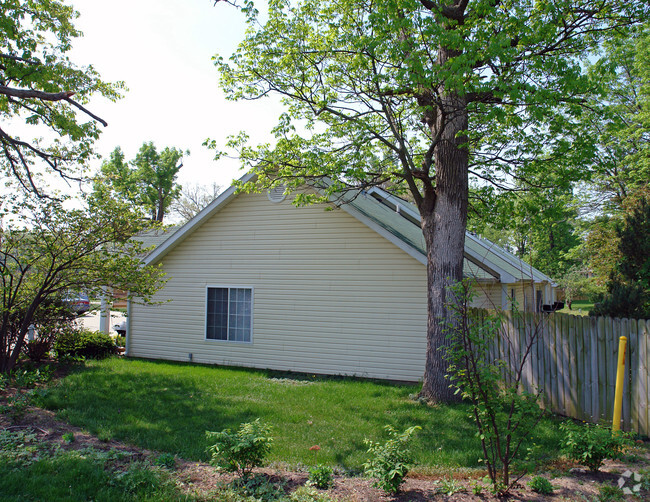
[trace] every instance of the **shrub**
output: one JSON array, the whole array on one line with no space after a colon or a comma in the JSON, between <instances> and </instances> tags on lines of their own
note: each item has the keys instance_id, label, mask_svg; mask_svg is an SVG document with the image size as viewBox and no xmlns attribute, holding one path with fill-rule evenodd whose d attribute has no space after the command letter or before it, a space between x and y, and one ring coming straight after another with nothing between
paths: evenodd
<instances>
[{"instance_id":1,"label":"shrub","mask_svg":"<svg viewBox=\"0 0 650 502\"><path fill-rule=\"evenodd\" d=\"M549 495L553 493L553 487L549 480L548 480L542 476L535 476L529 481L528 485L532 491L545 495Z\"/></svg>"},{"instance_id":2,"label":"shrub","mask_svg":"<svg viewBox=\"0 0 650 502\"><path fill-rule=\"evenodd\" d=\"M123 349L126 345L126 337L122 335L119 335L114 338L114 342L117 347L122 347Z\"/></svg>"},{"instance_id":3,"label":"shrub","mask_svg":"<svg viewBox=\"0 0 650 502\"><path fill-rule=\"evenodd\" d=\"M388 425L384 428L389 432L390 439L383 444L370 441L366 439L365 443L369 446L368 451L373 457L363 464L366 475L370 477L376 478L375 486L388 493L397 493L406 475L414 463L412 456L408 450L408 442L415 431L422 428L418 426L411 427L399 434L392 426Z\"/></svg>"},{"instance_id":4,"label":"shrub","mask_svg":"<svg viewBox=\"0 0 650 502\"><path fill-rule=\"evenodd\" d=\"M273 483L269 477L263 474L256 474L254 475L235 479L230 486L238 493L246 497L249 497L258 502L273 502L286 500L284 489L285 482Z\"/></svg>"},{"instance_id":5,"label":"shrub","mask_svg":"<svg viewBox=\"0 0 650 502\"><path fill-rule=\"evenodd\" d=\"M215 443L206 450L212 455L210 463L219 469L229 472L237 472L242 478L247 478L251 472L253 468L261 466L265 457L269 453L272 441L270 426L263 423L258 418L254 422L241 424L240 428L234 433L227 429L220 432L212 432L206 431L206 437Z\"/></svg>"},{"instance_id":6,"label":"shrub","mask_svg":"<svg viewBox=\"0 0 650 502\"><path fill-rule=\"evenodd\" d=\"M44 339L39 339L35 340L29 340L25 345L23 349L28 358L32 361L37 363L41 361L46 358L49 353L51 349L52 344L50 340Z\"/></svg>"},{"instance_id":7,"label":"shrub","mask_svg":"<svg viewBox=\"0 0 650 502\"><path fill-rule=\"evenodd\" d=\"M54 351L59 359L66 359L86 358L101 359L117 353L117 348L111 337L105 333L86 330L71 327L63 330L59 333L54 343Z\"/></svg>"},{"instance_id":8,"label":"shrub","mask_svg":"<svg viewBox=\"0 0 650 502\"><path fill-rule=\"evenodd\" d=\"M333 485L333 469L327 466L322 466L320 465L309 469L309 483L319 489L326 489Z\"/></svg>"},{"instance_id":9,"label":"shrub","mask_svg":"<svg viewBox=\"0 0 650 502\"><path fill-rule=\"evenodd\" d=\"M446 328L449 345L445 350L444 356L449 364L447 377L460 396L470 402L477 434L482 446L483 458L494 493L504 496L517 481L511 476L513 469L520 468L524 442L531 437L543 413L539 405L539 392L528 392L525 388L525 362L530 357L535 344L543 330L544 318L538 318L531 324L522 321L523 330L515 331L514 337L502 325L502 315L497 312L470 309L472 294L472 281L463 281L452 289L458 303L451 302L449 306L454 312L455 319ZM495 359L491 353L491 346L498 340L506 354L520 354L507 363L501 359ZM521 314L515 311L513 315L520 318Z\"/></svg>"},{"instance_id":10,"label":"shrub","mask_svg":"<svg viewBox=\"0 0 650 502\"><path fill-rule=\"evenodd\" d=\"M580 426L568 421L559 426L565 435L562 446L567 457L584 465L594 472L598 471L605 459L616 459L620 457L624 448L631 443L629 435L623 432L612 432L610 428L597 424L587 424Z\"/></svg>"}]
</instances>

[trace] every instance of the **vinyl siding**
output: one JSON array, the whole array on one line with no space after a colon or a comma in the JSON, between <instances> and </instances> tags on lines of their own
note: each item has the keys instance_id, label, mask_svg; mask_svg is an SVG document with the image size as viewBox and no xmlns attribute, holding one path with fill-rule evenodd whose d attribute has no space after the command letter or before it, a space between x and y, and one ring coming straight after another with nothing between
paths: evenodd
<instances>
[{"instance_id":1,"label":"vinyl siding","mask_svg":"<svg viewBox=\"0 0 650 502\"><path fill-rule=\"evenodd\" d=\"M153 306L131 305L129 356L187 361L191 352L195 362L330 374L340 374L397 380L418 381L423 374L426 344L426 271L422 264L342 210L325 211L323 206L294 207L288 201L272 204L264 194L242 194L235 198L162 259L168 282L155 298L165 303ZM248 287L253 289L253 327L251 343L205 340L206 290L208 286Z\"/></svg>"}]
</instances>

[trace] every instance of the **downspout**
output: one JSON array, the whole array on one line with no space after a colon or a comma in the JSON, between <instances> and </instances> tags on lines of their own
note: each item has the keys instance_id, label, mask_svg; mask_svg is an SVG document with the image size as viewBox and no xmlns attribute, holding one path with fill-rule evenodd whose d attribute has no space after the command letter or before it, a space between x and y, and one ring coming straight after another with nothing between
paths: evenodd
<instances>
[{"instance_id":1,"label":"downspout","mask_svg":"<svg viewBox=\"0 0 650 502\"><path fill-rule=\"evenodd\" d=\"M127 307L126 322L125 345L125 351L124 356L127 357L130 355L131 335L131 300L127 298Z\"/></svg>"}]
</instances>

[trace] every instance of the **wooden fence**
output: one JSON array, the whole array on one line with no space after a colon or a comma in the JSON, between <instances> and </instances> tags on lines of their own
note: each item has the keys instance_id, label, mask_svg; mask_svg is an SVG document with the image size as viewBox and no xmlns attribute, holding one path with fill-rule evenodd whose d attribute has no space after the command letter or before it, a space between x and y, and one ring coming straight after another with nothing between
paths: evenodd
<instances>
[{"instance_id":1,"label":"wooden fence","mask_svg":"<svg viewBox=\"0 0 650 502\"><path fill-rule=\"evenodd\" d=\"M508 312L505 316L503 327L508 336L498 337L490 350L490 358L503 360L510 370L514 370L521 358L530 337L537 332L528 357L523 368L522 380L527 391L541 390L544 407L550 411L590 422L605 421L611 423L613 412L619 341L619 336L627 336L627 343L622 421L621 428L650 437L650 412L649 408L650 376L650 321L599 317L582 317L563 314L515 314Z\"/></svg>"}]
</instances>

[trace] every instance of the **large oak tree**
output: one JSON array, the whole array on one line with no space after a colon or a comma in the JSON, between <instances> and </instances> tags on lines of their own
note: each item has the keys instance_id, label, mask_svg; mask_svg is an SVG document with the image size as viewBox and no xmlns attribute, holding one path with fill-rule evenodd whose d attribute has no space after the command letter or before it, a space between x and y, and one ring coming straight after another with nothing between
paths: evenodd
<instances>
[{"instance_id":1,"label":"large oak tree","mask_svg":"<svg viewBox=\"0 0 650 502\"><path fill-rule=\"evenodd\" d=\"M288 108L275 129L275 145L247 146L244 134L230 142L246 165L258 172L257 187L283 183L291 188L327 177L326 197L334 197L342 191L382 184L408 192L419 208L428 261L428 345L422 395L435 400L451 400L442 350L447 344L447 329L453 317L447 305L454 300L448 288L462 279L464 246L470 176L501 188L525 180L528 171L563 169L572 164L555 160L592 152L575 134L564 134L578 122L585 96L595 90L583 70L584 58L613 30L622 31L647 15L647 2L603 0L304 0L270 0L267 20L262 25L251 1L242 6L249 22L245 39L231 59L216 58L224 89L231 99L256 99L279 94ZM297 202L310 202L302 196Z\"/></svg>"}]
</instances>

